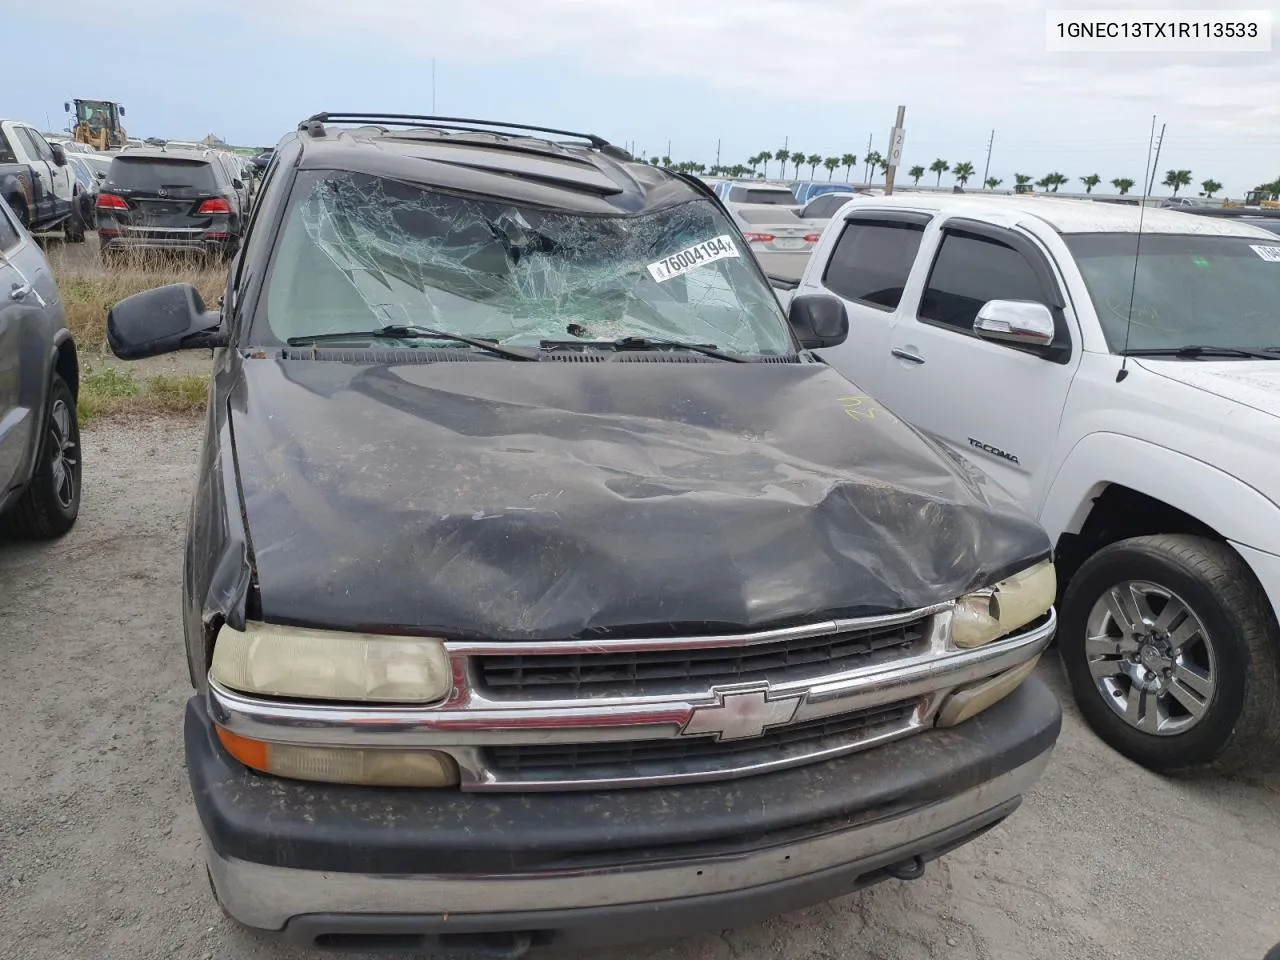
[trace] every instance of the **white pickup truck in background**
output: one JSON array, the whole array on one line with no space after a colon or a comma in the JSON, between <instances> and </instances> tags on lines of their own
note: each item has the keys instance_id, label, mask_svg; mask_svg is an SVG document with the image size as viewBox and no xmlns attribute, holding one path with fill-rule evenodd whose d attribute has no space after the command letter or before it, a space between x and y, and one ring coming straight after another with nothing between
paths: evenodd
<instances>
[{"instance_id":1,"label":"white pickup truck in background","mask_svg":"<svg viewBox=\"0 0 1280 960\"><path fill-rule=\"evenodd\" d=\"M25 227L34 232L63 229L69 242L83 242L86 226L80 213L78 182L62 145L48 142L34 127L19 121L0 119L0 197L7 201Z\"/></svg>"},{"instance_id":2,"label":"white pickup truck in background","mask_svg":"<svg viewBox=\"0 0 1280 960\"><path fill-rule=\"evenodd\" d=\"M1058 642L1075 698L1088 723L1107 743L1137 762L1160 772L1209 765L1229 771L1278 754L1280 704L1280 238L1245 223L1160 210L1138 208L1035 197L956 197L909 194L849 201L826 227L798 285L776 282L784 306L793 296L837 296L850 320L847 341L821 355L891 412L979 466L1035 513L1055 541L1061 596Z\"/></svg>"}]
</instances>

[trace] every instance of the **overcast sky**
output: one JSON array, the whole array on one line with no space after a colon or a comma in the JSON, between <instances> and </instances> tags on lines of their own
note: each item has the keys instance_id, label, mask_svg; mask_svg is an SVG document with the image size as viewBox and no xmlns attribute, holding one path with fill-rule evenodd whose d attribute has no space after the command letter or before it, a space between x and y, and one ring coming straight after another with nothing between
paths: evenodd
<instances>
[{"instance_id":1,"label":"overcast sky","mask_svg":"<svg viewBox=\"0 0 1280 960\"><path fill-rule=\"evenodd\" d=\"M1012 185L1014 173L1080 175L1142 179L1153 113L1167 126L1158 169L1182 168L1223 183L1229 196L1280 176L1280 52L1245 54L1047 53L1045 38L1046 9L1223 8L1223 2L1141 4L1014 0L360 0L57 0L6 24L6 59L17 64L0 93L0 116L63 125L62 101L74 95L124 102L130 134L188 139L212 132L238 144L272 144L301 118L323 109L432 112L432 58L436 59L436 112L584 129L652 153L708 163L737 161L784 145L823 156L885 148L897 103L907 105L904 165L970 161L981 178L989 135L996 130L989 171ZM59 56L50 70L48 36L57 34L94 55ZM1277 2L1238 0L1240 6L1277 11Z\"/></svg>"}]
</instances>

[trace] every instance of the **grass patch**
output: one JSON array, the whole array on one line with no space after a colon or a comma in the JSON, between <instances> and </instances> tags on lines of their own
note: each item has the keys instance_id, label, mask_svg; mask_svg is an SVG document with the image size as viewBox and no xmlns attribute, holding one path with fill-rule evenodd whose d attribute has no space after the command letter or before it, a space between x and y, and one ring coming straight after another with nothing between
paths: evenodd
<instances>
[{"instance_id":1,"label":"grass patch","mask_svg":"<svg viewBox=\"0 0 1280 960\"><path fill-rule=\"evenodd\" d=\"M48 249L47 255L64 304L68 325L80 351L105 350L106 314L117 301L146 290L171 283L189 283L195 287L213 310L225 287L227 273L224 265L183 262L160 257L130 258L108 267L82 246Z\"/></svg>"},{"instance_id":2,"label":"grass patch","mask_svg":"<svg viewBox=\"0 0 1280 960\"><path fill-rule=\"evenodd\" d=\"M157 375L138 379L129 371L112 367L88 372L81 377L78 404L79 420L82 426L100 419L163 415L197 415L204 413L209 385L208 377Z\"/></svg>"}]
</instances>

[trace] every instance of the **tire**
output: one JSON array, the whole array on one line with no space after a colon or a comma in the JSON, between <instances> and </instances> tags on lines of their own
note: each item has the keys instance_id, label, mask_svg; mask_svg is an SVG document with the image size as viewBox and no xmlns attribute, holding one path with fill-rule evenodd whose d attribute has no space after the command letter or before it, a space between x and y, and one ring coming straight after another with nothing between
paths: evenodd
<instances>
[{"instance_id":1,"label":"tire","mask_svg":"<svg viewBox=\"0 0 1280 960\"><path fill-rule=\"evenodd\" d=\"M55 373L51 382L49 408L41 425L41 434L36 466L29 485L15 505L1 520L9 534L20 539L50 539L60 537L71 529L78 516L81 492L81 465L80 440L75 400L67 383Z\"/></svg>"},{"instance_id":2,"label":"tire","mask_svg":"<svg viewBox=\"0 0 1280 960\"><path fill-rule=\"evenodd\" d=\"M73 211L64 228L64 242L70 244L84 243L86 238L86 227L80 203L79 195L77 195L74 204Z\"/></svg>"},{"instance_id":3,"label":"tire","mask_svg":"<svg viewBox=\"0 0 1280 960\"><path fill-rule=\"evenodd\" d=\"M1091 556L1074 576L1063 598L1058 643L1075 701L1094 733L1116 750L1145 768L1164 773L1210 767L1223 773L1275 759L1275 734L1280 722L1280 629L1269 601L1243 559L1225 543L1187 534L1134 537L1108 546ZM1139 609L1145 621L1136 633L1121 631L1117 624L1140 622Z\"/></svg>"}]
</instances>

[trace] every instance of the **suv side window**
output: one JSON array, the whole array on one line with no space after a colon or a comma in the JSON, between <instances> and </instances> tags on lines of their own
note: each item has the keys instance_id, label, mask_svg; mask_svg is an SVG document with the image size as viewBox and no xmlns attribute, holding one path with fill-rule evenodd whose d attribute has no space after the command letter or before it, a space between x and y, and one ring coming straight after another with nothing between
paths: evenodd
<instances>
[{"instance_id":1,"label":"suv side window","mask_svg":"<svg viewBox=\"0 0 1280 960\"><path fill-rule=\"evenodd\" d=\"M1046 293L1035 270L1022 253L998 241L957 231L946 231L930 272L918 313L920 320L971 332L978 310L988 301L997 299L1047 302Z\"/></svg>"},{"instance_id":2,"label":"suv side window","mask_svg":"<svg viewBox=\"0 0 1280 960\"><path fill-rule=\"evenodd\" d=\"M843 298L889 311L896 309L917 254L923 233L923 224L869 219L855 219L847 222L831 254L822 278L825 287Z\"/></svg>"}]
</instances>

